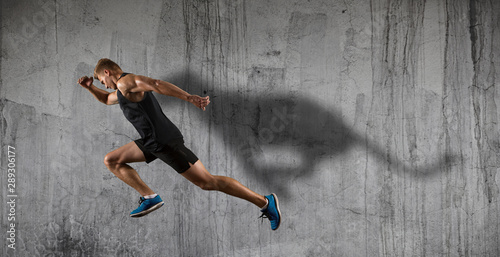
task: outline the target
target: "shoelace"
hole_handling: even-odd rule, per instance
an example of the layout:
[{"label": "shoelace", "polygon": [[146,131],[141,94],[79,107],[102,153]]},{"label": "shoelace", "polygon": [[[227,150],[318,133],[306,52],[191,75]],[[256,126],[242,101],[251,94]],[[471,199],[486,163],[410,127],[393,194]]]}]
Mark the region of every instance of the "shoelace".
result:
[{"label": "shoelace", "polygon": [[143,203],[146,199],[142,197],[140,197],[139,202],[137,203],[142,204],[142,201]]},{"label": "shoelace", "polygon": [[263,223],[264,218],[270,219],[270,214],[269,216],[268,212],[263,212],[262,214],[258,219],[260,218],[261,219],[261,223]]}]

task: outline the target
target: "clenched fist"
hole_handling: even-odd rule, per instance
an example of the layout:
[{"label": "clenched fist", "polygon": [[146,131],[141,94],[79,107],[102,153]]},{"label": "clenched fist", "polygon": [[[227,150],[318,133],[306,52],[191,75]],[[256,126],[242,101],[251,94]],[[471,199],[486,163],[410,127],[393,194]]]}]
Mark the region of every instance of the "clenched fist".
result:
[{"label": "clenched fist", "polygon": [[83,76],[85,77],[82,77],[78,80],[78,84],[87,89],[93,84],[93,78],[91,77]]}]

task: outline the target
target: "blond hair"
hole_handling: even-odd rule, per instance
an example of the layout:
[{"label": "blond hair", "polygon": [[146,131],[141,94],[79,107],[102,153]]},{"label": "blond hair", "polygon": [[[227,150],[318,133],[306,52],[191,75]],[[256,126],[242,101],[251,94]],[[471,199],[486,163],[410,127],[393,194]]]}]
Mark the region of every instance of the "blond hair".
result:
[{"label": "blond hair", "polygon": [[94,78],[98,80],[98,76],[97,75],[102,73],[105,69],[114,71],[121,70],[120,66],[113,61],[107,58],[104,58],[100,59],[95,67],[94,72]]}]

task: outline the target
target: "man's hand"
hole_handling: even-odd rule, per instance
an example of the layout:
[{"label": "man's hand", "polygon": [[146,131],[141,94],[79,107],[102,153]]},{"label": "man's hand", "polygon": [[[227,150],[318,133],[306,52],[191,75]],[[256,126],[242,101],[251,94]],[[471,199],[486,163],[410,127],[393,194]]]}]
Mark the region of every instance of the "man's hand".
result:
[{"label": "man's hand", "polygon": [[191,95],[189,96],[188,97],[188,101],[195,105],[196,106],[204,111],[205,111],[205,107],[210,103],[209,96],[203,97],[201,97],[197,95]]},{"label": "man's hand", "polygon": [[85,88],[88,89],[93,83],[93,79],[91,76],[90,78],[86,76],[82,77],[78,80],[79,85],[80,85]]}]

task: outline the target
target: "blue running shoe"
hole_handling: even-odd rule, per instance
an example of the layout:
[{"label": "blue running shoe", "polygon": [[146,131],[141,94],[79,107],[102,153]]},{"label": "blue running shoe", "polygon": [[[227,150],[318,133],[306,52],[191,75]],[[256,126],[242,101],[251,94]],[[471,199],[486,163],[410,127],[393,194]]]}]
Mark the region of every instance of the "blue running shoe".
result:
[{"label": "blue running shoe", "polygon": [[259,217],[262,218],[268,218],[270,221],[272,230],[276,230],[279,228],[281,221],[281,213],[279,207],[279,202],[277,197],[273,192],[271,195],[265,196],[267,198],[268,202],[268,206],[265,210],[261,210],[263,214]]},{"label": "blue running shoe", "polygon": [[164,203],[159,195],[157,195],[157,196],[151,199],[145,199],[144,197],[140,197],[139,203],[140,205],[139,207],[130,213],[131,218],[132,217],[140,217],[146,215],[155,210],[161,207]]}]

